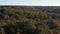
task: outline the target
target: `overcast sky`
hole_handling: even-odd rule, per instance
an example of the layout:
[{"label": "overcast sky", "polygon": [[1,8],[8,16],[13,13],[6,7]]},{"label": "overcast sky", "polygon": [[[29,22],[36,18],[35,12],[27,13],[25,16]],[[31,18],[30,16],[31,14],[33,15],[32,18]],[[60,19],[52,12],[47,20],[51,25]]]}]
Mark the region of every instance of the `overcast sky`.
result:
[{"label": "overcast sky", "polygon": [[0,0],[0,5],[41,5],[46,6],[44,5],[55,6],[53,5],[57,6],[60,6],[60,0]]}]

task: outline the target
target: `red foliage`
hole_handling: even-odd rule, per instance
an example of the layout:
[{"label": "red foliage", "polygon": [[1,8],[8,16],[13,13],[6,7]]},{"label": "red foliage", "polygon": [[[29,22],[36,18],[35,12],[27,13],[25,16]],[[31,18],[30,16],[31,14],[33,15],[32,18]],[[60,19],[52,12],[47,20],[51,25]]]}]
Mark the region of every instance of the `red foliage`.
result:
[{"label": "red foliage", "polygon": [[10,20],[14,22],[17,20],[13,17],[10,17]]},{"label": "red foliage", "polygon": [[20,16],[19,19],[21,21],[23,21],[27,18],[24,16]]}]

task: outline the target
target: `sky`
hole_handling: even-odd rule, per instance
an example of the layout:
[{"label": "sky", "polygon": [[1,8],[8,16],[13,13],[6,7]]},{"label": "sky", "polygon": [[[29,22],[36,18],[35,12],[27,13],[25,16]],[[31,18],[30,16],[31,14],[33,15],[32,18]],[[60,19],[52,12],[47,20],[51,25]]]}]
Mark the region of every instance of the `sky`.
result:
[{"label": "sky", "polygon": [[60,0],[0,0],[0,5],[30,5],[28,6],[32,5],[43,6],[60,6]]}]

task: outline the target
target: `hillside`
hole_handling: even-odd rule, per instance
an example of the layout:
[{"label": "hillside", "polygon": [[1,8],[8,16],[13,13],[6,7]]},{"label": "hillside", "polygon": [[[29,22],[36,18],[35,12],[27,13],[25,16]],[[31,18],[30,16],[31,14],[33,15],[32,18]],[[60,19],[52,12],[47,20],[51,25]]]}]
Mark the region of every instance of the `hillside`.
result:
[{"label": "hillside", "polygon": [[0,6],[0,34],[60,34],[60,7],[50,7],[36,6]]}]

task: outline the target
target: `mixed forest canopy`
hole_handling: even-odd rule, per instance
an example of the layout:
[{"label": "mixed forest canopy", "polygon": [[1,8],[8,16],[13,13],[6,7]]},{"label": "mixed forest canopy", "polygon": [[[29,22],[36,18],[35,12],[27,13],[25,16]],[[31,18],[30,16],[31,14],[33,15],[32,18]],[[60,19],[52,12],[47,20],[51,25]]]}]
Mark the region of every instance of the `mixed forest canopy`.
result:
[{"label": "mixed forest canopy", "polygon": [[42,6],[0,6],[0,34],[60,34],[60,7],[59,7],[55,6],[57,7],[49,6],[44,6],[46,7]]}]

